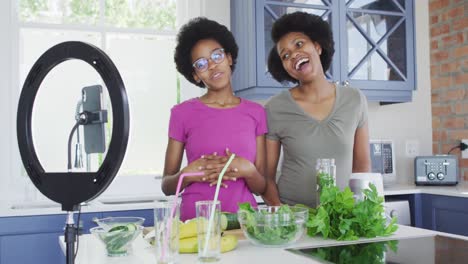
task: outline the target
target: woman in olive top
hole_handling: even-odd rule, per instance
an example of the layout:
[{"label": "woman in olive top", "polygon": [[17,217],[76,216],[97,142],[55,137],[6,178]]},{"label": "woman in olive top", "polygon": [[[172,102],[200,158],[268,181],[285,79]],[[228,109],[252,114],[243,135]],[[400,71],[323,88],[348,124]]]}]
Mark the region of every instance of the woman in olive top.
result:
[{"label": "woman in olive top", "polygon": [[[263,197],[268,204],[293,204],[300,203],[313,207],[317,205],[315,164],[317,158],[335,158],[337,173],[337,186],[343,188],[348,185],[349,176],[353,172],[368,172],[370,168],[367,115],[367,100],[360,90],[336,85],[327,81],[324,73],[329,69],[334,51],[332,33],[328,24],[318,16],[301,12],[297,12],[282,16],[274,23],[271,34],[275,45],[270,52],[268,60],[268,68],[273,77],[280,82],[291,82],[298,85],[273,97],[266,104],[268,124],[268,132],[266,141],[267,153],[267,189]],[[283,149],[283,162],[280,169],[281,174],[276,184],[276,175],[281,145]]]}]

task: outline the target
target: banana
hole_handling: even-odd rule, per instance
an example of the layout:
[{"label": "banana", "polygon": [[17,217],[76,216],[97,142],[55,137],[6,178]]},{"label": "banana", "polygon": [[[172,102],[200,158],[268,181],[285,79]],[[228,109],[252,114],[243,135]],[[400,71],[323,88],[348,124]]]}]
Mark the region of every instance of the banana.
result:
[{"label": "banana", "polygon": [[196,236],[195,237],[191,237],[179,240],[179,252],[182,253],[197,253],[198,251],[198,240]]},{"label": "banana", "polygon": [[[184,223],[180,223],[179,226],[179,239],[182,239],[195,236],[197,235],[197,221],[207,221],[207,219],[203,218],[194,218],[189,220],[188,220]],[[222,214],[220,218],[221,220],[221,227],[222,231],[226,230],[228,224],[228,220],[224,214]],[[205,227],[206,227],[206,223],[201,225]]]},{"label": "banana", "polygon": [[[182,239],[179,240],[179,252],[182,253],[197,253],[198,251],[198,240],[196,236],[195,237],[191,237]],[[225,235],[221,237],[221,251],[222,253],[227,252],[233,250],[237,247],[238,241],[237,237],[233,235]]]},{"label": "banana", "polygon": [[184,223],[180,223],[179,228],[179,239],[182,239],[192,237],[196,237],[197,235],[197,222],[195,218]]},{"label": "banana", "polygon": [[221,251],[222,253],[227,252],[233,250],[237,247],[238,242],[238,238],[234,235],[225,235],[221,237]]}]

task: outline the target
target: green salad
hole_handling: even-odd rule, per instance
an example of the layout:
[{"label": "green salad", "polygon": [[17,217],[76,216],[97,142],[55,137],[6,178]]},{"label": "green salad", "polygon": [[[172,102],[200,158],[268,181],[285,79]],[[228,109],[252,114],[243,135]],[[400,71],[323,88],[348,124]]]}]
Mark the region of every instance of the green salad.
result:
[{"label": "green salad", "polygon": [[277,208],[278,209],[273,211],[267,210],[256,210],[251,207],[250,203],[239,204],[239,213],[238,211],[239,220],[244,231],[248,237],[258,244],[265,245],[283,245],[293,241],[302,230],[301,224],[297,224],[295,212],[287,205],[283,205]]}]

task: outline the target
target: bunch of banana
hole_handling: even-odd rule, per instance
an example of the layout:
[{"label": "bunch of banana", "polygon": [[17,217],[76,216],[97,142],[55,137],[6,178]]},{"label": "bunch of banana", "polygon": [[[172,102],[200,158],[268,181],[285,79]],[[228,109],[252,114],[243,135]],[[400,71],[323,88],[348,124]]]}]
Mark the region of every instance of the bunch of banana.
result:
[{"label": "bunch of banana", "polygon": [[[197,228],[197,219],[195,218],[179,224],[179,253],[197,253],[198,249]],[[223,235],[221,238],[221,252],[227,252],[232,250],[236,248],[238,241],[237,237],[233,235]],[[221,215],[221,229],[226,231],[227,225],[227,219]]]},{"label": "bunch of banana", "polygon": [[[186,222],[179,221],[179,253],[197,253],[198,249],[197,228],[197,219],[195,218],[186,221]],[[235,214],[223,212],[221,215],[221,227],[222,231],[227,230],[235,229],[239,228],[239,224],[237,220],[237,215]],[[234,235],[222,235],[221,240],[221,252],[227,252],[235,249],[238,243],[238,238]],[[155,245],[155,234],[154,228],[146,228],[143,231],[144,237],[150,244]],[[201,219],[201,221],[205,220],[206,219]]]}]

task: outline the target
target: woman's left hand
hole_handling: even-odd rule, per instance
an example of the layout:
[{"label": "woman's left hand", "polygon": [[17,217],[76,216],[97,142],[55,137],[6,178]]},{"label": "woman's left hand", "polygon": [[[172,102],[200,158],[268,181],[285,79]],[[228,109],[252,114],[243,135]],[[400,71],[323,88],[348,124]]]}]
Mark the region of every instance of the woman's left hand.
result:
[{"label": "woman's left hand", "polygon": [[[239,177],[247,178],[254,174],[256,170],[256,168],[254,164],[248,160],[242,157],[236,155],[228,168],[223,176],[223,181],[236,181]],[[228,158],[233,154],[229,149],[226,149],[226,159],[223,166],[211,171],[212,175],[208,176],[218,176],[224,166],[227,162]],[[210,183],[210,185],[217,185],[217,180]]]}]

